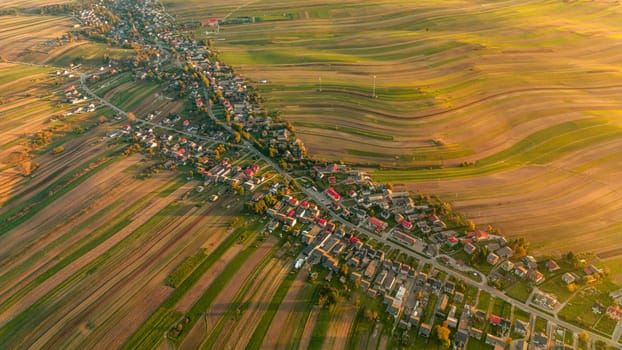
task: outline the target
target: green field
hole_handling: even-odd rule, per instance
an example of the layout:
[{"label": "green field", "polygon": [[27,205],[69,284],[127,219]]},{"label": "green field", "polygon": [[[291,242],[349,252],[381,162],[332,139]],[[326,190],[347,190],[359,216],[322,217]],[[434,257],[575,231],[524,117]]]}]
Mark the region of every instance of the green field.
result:
[{"label": "green field", "polygon": [[[312,0],[294,4],[284,1],[215,1],[204,7],[199,1],[167,0],[164,5],[182,21],[206,17],[234,19],[246,16],[257,19],[245,24],[223,24],[219,34],[210,34],[221,59],[251,81],[266,99],[268,108],[294,123],[312,158],[324,161],[343,161],[374,168],[373,177],[382,182],[392,182],[401,188],[437,193],[479,224],[493,224],[509,235],[526,236],[538,253],[553,249],[555,253],[583,249],[606,253],[613,248],[609,242],[621,241],[622,216],[618,207],[620,184],[609,179],[622,169],[620,107],[615,103],[622,93],[622,70],[613,62],[622,56],[615,46],[622,33],[617,23],[622,22],[622,12],[618,7],[601,2],[562,2],[556,1],[487,3],[479,0],[455,1],[365,1],[327,2]],[[547,224],[543,208],[552,208],[555,224]],[[562,236],[577,238],[552,244]],[[592,215],[576,216],[575,212],[588,212]],[[193,34],[205,37],[203,28]]]}]

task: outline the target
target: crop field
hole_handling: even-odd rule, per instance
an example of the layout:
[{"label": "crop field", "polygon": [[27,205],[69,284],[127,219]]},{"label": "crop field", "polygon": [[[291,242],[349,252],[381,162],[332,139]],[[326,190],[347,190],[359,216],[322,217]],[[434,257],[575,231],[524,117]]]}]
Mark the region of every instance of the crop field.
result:
[{"label": "crop field", "polygon": [[42,6],[60,4],[69,3],[69,0],[3,0],[0,4],[0,9],[6,9],[10,8],[21,9],[30,9]]},{"label": "crop field", "polygon": [[[22,60],[23,56],[38,50],[46,50],[58,46],[56,39],[68,31],[71,27],[72,23],[69,19],[64,17],[42,16],[23,16],[0,16],[0,57],[11,60]],[[3,1],[0,8],[7,4]]]},{"label": "crop field", "polygon": [[618,63],[622,52],[617,47],[621,33],[622,9],[611,2],[559,1],[486,2],[475,0],[445,2],[386,0],[307,1],[294,4],[286,1],[215,1],[206,6],[198,1],[165,1],[168,10],[189,21],[213,17],[231,21],[248,16],[253,23],[220,25],[220,34],[210,33],[223,60],[256,84],[270,107],[292,122],[314,158],[322,160],[342,160],[360,165],[381,166],[373,178],[394,183],[400,188],[437,194],[479,224],[493,224],[506,234],[526,237],[535,252],[561,253],[570,250],[590,250],[605,256],[616,255],[622,231],[619,175],[622,171],[620,98],[622,94],[622,72]]},{"label": "crop field", "polygon": [[[0,136],[0,203],[6,202],[9,198],[21,193],[20,200],[27,199],[37,185],[54,179],[72,168],[67,164],[78,165],[105,150],[104,145],[99,138],[105,131],[105,127],[92,129],[81,135],[76,135],[71,132],[77,125],[86,128],[92,126],[97,115],[107,115],[105,109],[73,116],[52,122],[49,120],[73,108],[61,102],[64,87],[74,82],[62,76],[51,75],[50,69],[27,65],[8,63],[0,63],[0,128],[3,132]],[[57,155],[51,154],[50,149],[63,144],[67,151]]]}]

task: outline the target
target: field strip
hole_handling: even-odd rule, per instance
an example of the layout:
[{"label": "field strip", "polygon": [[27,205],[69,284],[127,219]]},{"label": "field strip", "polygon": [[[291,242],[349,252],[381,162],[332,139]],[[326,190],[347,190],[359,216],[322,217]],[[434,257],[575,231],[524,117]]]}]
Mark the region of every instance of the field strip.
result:
[{"label": "field strip", "polygon": [[[279,261],[268,255],[264,258],[251,275],[247,276],[244,283],[241,288],[237,289],[233,298],[227,305],[222,305],[227,309],[205,341],[200,347],[209,349],[216,348],[223,348],[227,347],[232,348],[236,340],[231,338],[231,332],[239,326],[247,324],[249,315],[254,312],[250,303],[251,298],[256,300],[262,296],[270,282],[275,277],[272,273],[278,269],[277,262]],[[241,332],[237,331],[233,334],[240,336]],[[240,310],[239,316],[237,310]]]},{"label": "field strip", "polygon": [[229,343],[236,349],[244,349],[248,348],[248,344],[264,317],[268,317],[279,304],[272,302],[291,269],[292,261],[277,261],[276,271],[270,270],[270,279],[264,280],[260,290],[262,295],[251,294],[243,305],[249,305],[245,309],[240,321],[235,324],[231,335],[239,334],[239,336],[229,338],[233,341]]},{"label": "field strip", "polygon": [[[131,212],[139,208],[142,203],[146,204],[151,196],[140,198],[134,197],[140,201],[134,202],[125,198],[116,201],[91,216],[87,216],[64,233],[59,233],[59,237],[46,246],[33,250],[33,254],[23,254],[25,258],[15,262],[20,264],[16,266],[7,274],[2,276],[2,279],[10,278],[14,283],[7,284],[7,288],[19,288],[17,295],[23,295],[30,291],[34,286],[60,270],[76,258],[80,256],[115,233],[114,228],[120,226],[116,223],[125,222],[119,214],[125,211]],[[4,291],[0,302],[5,303],[5,293]],[[107,197],[101,199],[110,201],[110,197],[105,196]],[[15,299],[17,294],[13,294],[10,299]],[[25,277],[16,278],[18,274]],[[108,194],[115,196],[114,192]],[[53,264],[54,260],[58,263]]]},{"label": "field strip", "polygon": [[[127,192],[135,195],[141,195],[136,192],[142,190],[146,193],[147,187],[143,183],[131,179],[131,175],[121,173],[121,169],[128,164],[124,162],[119,162],[107,169],[111,172],[96,174],[74,189],[83,198],[76,200],[72,192],[59,199],[66,202],[64,220],[56,225],[48,225],[47,230],[41,229],[39,235],[31,240],[24,240],[20,246],[11,246],[9,250],[10,255],[3,256],[3,261],[0,265],[4,271],[0,278],[0,281],[10,278],[5,277],[6,273],[10,271],[12,266],[19,265],[33,265],[35,261],[31,259],[33,255],[41,254],[42,249],[48,255],[52,254],[51,249],[68,240],[67,246],[71,246],[77,239],[72,236],[89,227],[91,231],[100,225],[93,225],[92,221],[96,220],[106,213],[100,213],[100,207],[118,214],[117,208],[106,204],[113,202],[122,208],[131,204],[122,191],[120,184],[125,183],[135,183],[135,188]],[[53,205],[45,208],[34,218],[28,223],[37,226],[36,221],[50,222],[46,212],[57,210]],[[28,235],[24,232],[30,232],[30,228],[16,227],[12,233],[22,237]],[[100,186],[111,187],[111,190],[103,193],[93,190]],[[0,290],[5,290],[8,286],[4,284]]]},{"label": "field strip", "polygon": [[305,350],[309,349],[309,346],[312,338],[313,330],[314,330],[322,308],[321,306],[315,305],[312,310],[304,326],[304,328],[298,348],[298,350]]},{"label": "field strip", "polygon": [[[171,272],[173,268],[179,265],[179,261],[185,258],[188,251],[195,251],[203,244],[207,236],[208,241],[214,239],[220,240],[226,238],[226,235],[221,235],[219,230],[214,227],[218,225],[210,220],[214,211],[219,208],[216,204],[206,207],[206,211],[196,213],[199,217],[196,223],[189,223],[182,232],[183,237],[178,239],[174,247],[165,251],[161,257],[151,265],[151,269],[155,271],[153,275],[143,277],[144,283],[139,282],[131,283],[137,287],[131,288],[110,307],[103,305],[91,313],[98,316],[100,324],[84,342],[80,342],[79,347],[90,348],[97,346],[106,349],[113,347],[120,347],[143,322],[170,296],[171,288],[163,286],[162,283]],[[157,292],[158,300],[150,300],[148,310],[139,306],[144,303],[141,284]],[[217,216],[219,221],[226,220],[226,216]],[[187,234],[193,231],[197,234]],[[163,290],[169,291],[163,295]],[[123,283],[123,288],[128,289]],[[136,312],[137,307],[140,312]]]},{"label": "field strip", "polygon": [[[207,321],[207,329],[208,333],[213,332],[221,318],[225,315],[228,308],[235,295],[234,291],[239,291],[246,279],[272,250],[276,246],[277,240],[275,237],[271,236],[254,251],[234,273],[234,275],[229,277],[230,279],[226,285],[218,286],[220,287],[218,292],[209,303],[209,307],[205,314],[205,318]],[[194,326],[199,328],[199,322]],[[222,272],[221,276],[226,273]],[[209,287],[213,288],[214,284]]]},{"label": "field strip", "polygon": [[260,349],[289,349],[296,345],[304,328],[304,323],[309,314],[304,311],[309,309],[312,304],[311,297],[313,288],[307,283],[308,271],[306,268],[300,270],[279,307],[264,338]]},{"label": "field strip", "polygon": [[324,343],[322,347],[324,349],[329,349],[342,350],[346,348],[348,338],[354,318],[356,314],[356,308],[346,300],[335,307],[335,309],[340,308],[340,311],[334,310],[334,316],[330,322]]}]

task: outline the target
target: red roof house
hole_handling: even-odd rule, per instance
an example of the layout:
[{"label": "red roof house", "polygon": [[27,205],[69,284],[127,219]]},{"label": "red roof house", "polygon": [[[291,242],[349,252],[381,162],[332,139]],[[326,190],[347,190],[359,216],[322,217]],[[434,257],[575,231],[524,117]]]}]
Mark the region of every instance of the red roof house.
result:
[{"label": "red roof house", "polygon": [[326,192],[333,200],[338,201],[340,200],[340,195],[335,191],[333,187],[329,187],[326,191]]},{"label": "red roof house", "polygon": [[413,226],[412,222],[405,220],[401,222],[402,227],[408,230],[410,230],[414,227]]},{"label": "red roof house", "polygon": [[385,222],[375,217],[370,217],[368,221],[368,224],[377,231],[381,231],[387,228],[388,224]]}]

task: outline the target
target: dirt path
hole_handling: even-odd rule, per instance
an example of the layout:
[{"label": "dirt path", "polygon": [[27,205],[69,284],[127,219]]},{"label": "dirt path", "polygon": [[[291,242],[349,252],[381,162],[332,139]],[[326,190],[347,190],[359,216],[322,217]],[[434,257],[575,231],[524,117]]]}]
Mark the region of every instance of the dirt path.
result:
[{"label": "dirt path", "polygon": [[309,316],[305,325],[304,329],[298,349],[299,350],[307,350],[309,346],[310,340],[311,342],[311,337],[317,321],[317,319],[321,310],[321,307],[316,305],[312,310]]},{"label": "dirt path", "polygon": [[300,313],[304,307],[300,307],[313,301],[309,300],[301,300],[300,295],[303,288],[311,288],[306,282],[308,274],[308,269],[301,269],[288,291],[279,308],[263,340],[262,349],[283,349],[291,347],[288,331],[293,326],[291,322],[294,317],[294,313]]}]

